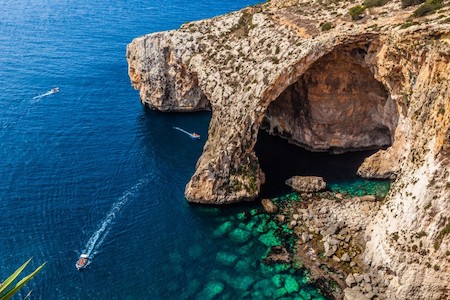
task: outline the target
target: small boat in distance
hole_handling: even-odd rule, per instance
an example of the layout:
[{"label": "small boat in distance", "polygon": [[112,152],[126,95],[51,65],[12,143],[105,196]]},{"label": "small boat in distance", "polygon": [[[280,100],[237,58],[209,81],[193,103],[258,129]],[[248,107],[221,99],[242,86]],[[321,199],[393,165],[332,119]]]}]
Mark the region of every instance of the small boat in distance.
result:
[{"label": "small boat in distance", "polygon": [[87,266],[89,262],[88,257],[89,259],[89,255],[87,254],[81,254],[77,262],[76,263],[76,268],[79,270],[83,269]]},{"label": "small boat in distance", "polygon": [[35,100],[37,99],[38,100],[43,99],[41,98],[60,92],[59,87],[54,87],[56,88],[53,88],[45,93],[39,95],[32,98]]},{"label": "small boat in distance", "polygon": [[200,135],[194,132],[192,133],[190,133],[183,129],[178,127],[173,127],[173,128],[186,134],[192,138],[195,139],[200,139]]}]

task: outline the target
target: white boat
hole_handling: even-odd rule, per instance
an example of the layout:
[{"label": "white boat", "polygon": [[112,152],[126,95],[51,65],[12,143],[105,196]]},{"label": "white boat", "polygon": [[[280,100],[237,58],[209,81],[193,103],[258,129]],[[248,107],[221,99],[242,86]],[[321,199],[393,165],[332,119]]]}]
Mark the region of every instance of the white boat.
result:
[{"label": "white boat", "polygon": [[81,254],[76,264],[76,268],[79,270],[83,269],[84,268],[88,265],[89,261],[89,259],[88,261],[89,255],[87,254]]},{"label": "white boat", "polygon": [[181,128],[177,127],[173,127],[173,128],[182,132],[186,134],[192,138],[195,139],[200,139],[200,135],[194,132],[192,133],[188,132],[185,130]]}]

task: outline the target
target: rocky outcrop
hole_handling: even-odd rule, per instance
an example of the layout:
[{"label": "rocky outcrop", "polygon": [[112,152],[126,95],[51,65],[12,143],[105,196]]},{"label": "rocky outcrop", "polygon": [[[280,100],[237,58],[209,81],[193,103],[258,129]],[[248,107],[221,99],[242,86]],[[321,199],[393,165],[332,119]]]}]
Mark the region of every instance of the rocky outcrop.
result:
[{"label": "rocky outcrop", "polygon": [[326,188],[326,183],[323,179],[322,177],[312,176],[294,176],[285,181],[286,185],[290,186],[293,190],[301,193],[304,192],[315,192],[320,191]]},{"label": "rocky outcrop", "polygon": [[182,42],[187,49],[196,47],[191,43],[184,43],[187,36],[180,36],[173,34],[172,39],[167,39],[167,34],[161,33],[154,35],[151,41],[143,38],[142,43],[136,43],[132,51],[130,47],[127,52],[127,56],[129,64],[129,73],[131,81],[134,87],[140,91],[140,97],[143,104],[153,109],[164,111],[186,111],[207,110],[210,108],[208,100],[199,86],[197,74],[189,70],[187,66],[179,61],[175,52],[175,45]]},{"label": "rocky outcrop", "polygon": [[[361,20],[353,21],[347,13],[352,2],[275,0],[212,19],[184,24],[179,30],[153,34],[135,39],[127,48],[130,77],[134,86],[140,90],[141,101],[151,108],[163,111],[213,110],[207,140],[185,194],[188,201],[219,204],[255,199],[265,178],[253,149],[260,127],[311,150],[339,152],[364,148],[387,147],[365,161],[358,172],[364,176],[396,179],[386,200],[369,220],[364,236],[367,243],[362,256],[367,268],[385,270],[391,276],[385,294],[388,299],[436,299],[449,297],[450,267],[448,252],[450,241],[449,209],[450,187],[449,161],[450,155],[450,27],[447,19],[441,18],[449,13],[445,6],[440,13],[420,18],[413,22],[408,19],[416,7],[403,9],[399,1],[366,10]],[[322,30],[326,21],[330,30]]]}]

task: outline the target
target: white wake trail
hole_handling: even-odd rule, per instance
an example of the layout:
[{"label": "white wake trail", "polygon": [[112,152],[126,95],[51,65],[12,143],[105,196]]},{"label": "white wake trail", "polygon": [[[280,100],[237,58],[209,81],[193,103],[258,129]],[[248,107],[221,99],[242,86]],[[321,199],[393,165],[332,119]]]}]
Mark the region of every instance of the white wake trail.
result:
[{"label": "white wake trail", "polygon": [[139,181],[139,182],[127,191],[114,203],[104,219],[102,221],[99,227],[93,234],[88,241],[83,252],[84,253],[89,255],[89,259],[92,260],[94,255],[97,253],[100,247],[103,243],[106,237],[109,232],[109,227],[124,205],[128,203],[132,199],[136,197],[138,191],[144,184],[148,183],[149,180],[146,178]]}]

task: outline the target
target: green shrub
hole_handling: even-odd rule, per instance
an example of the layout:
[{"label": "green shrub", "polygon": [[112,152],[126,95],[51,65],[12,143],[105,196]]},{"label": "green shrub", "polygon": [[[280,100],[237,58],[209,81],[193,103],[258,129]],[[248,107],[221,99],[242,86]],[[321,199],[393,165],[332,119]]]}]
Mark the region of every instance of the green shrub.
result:
[{"label": "green shrub", "polygon": [[402,7],[405,8],[411,6],[413,6],[421,4],[422,3],[426,1],[424,0],[402,0]]},{"label": "green shrub", "polygon": [[334,27],[333,23],[327,22],[325,22],[325,23],[321,25],[321,30],[323,31],[327,31],[333,28]]},{"label": "green shrub", "polygon": [[400,26],[400,29],[405,29],[411,26],[419,24],[418,22],[414,22],[408,21],[406,22]]},{"label": "green shrub", "polygon": [[418,233],[417,237],[420,238],[428,235],[427,234],[425,231],[422,231]]},{"label": "green shrub", "polygon": [[349,13],[351,16],[353,21],[354,20],[358,20],[362,18],[363,17],[362,14],[364,11],[365,9],[366,8],[360,5],[357,5],[352,7],[349,9]]},{"label": "green shrub", "polygon": [[450,222],[448,222],[444,228],[441,231],[438,235],[435,241],[434,246],[435,250],[438,250],[442,242],[442,241],[446,235],[450,234]]},{"label": "green shrub", "polygon": [[383,6],[389,1],[387,0],[364,0],[363,5],[365,8],[378,7]]},{"label": "green shrub", "polygon": [[415,17],[421,17],[427,15],[428,15],[439,9],[443,6],[442,1],[443,0],[427,0],[427,1],[418,7],[414,12],[412,16]]}]

